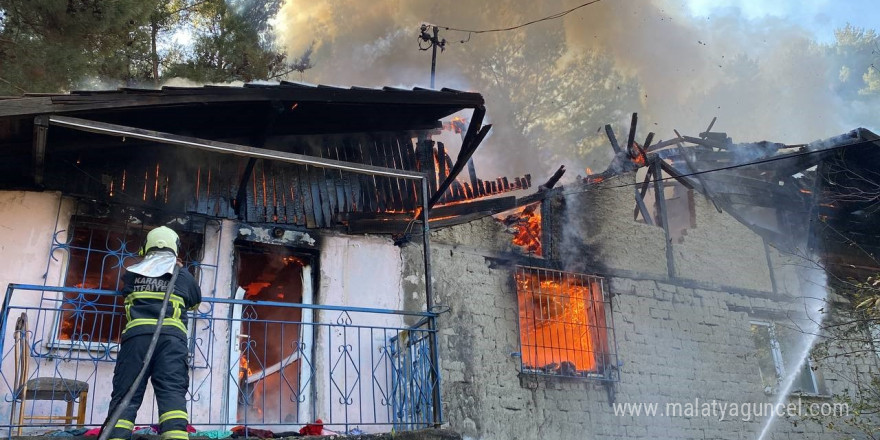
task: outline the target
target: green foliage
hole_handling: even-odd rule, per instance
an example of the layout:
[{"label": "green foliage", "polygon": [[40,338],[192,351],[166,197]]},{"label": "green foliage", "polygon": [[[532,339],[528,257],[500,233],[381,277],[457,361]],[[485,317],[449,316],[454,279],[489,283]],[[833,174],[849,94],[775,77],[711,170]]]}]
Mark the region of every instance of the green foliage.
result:
[{"label": "green foliage", "polygon": [[157,86],[166,78],[179,77],[199,82],[250,81],[277,78],[293,70],[304,70],[312,66],[308,59],[293,66],[289,65],[285,55],[272,38],[271,19],[277,12],[281,1],[233,0],[0,0],[0,95],[12,95],[24,92],[56,92],[78,87],[103,88],[122,86]]},{"label": "green foliage", "polygon": [[[465,50],[465,59],[462,63],[468,77],[478,81],[478,89],[493,102],[486,102],[493,110],[493,116],[513,124],[520,138],[503,141],[533,146],[541,152],[542,162],[556,165],[574,160],[591,164],[590,155],[598,152],[602,155],[611,152],[602,125],[619,120],[641,108],[638,82],[634,77],[623,74],[615,65],[612,57],[600,52],[567,46],[563,28],[548,26],[531,27],[516,33],[504,33],[480,37],[482,46],[456,46],[457,54]],[[594,160],[603,166],[608,163],[607,157]],[[505,10],[493,4],[492,10]],[[516,22],[519,18],[509,17],[510,22]]]}]

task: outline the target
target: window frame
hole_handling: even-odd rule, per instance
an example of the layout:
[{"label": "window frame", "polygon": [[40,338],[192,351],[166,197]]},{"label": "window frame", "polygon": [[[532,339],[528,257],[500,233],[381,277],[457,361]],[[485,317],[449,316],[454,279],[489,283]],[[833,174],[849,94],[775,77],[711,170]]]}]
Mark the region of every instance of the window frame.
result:
[{"label": "window frame", "polygon": [[[779,392],[779,387],[786,378],[787,370],[783,353],[783,348],[777,333],[775,324],[774,322],[758,320],[750,320],[750,326],[762,326],[768,329],[770,347],[776,373],[776,382],[771,391],[771,395]],[[819,380],[816,373],[813,369],[813,364],[810,356],[806,357],[804,366],[806,371],[809,371],[810,379],[813,390],[809,391],[798,390],[790,391],[790,394],[798,395],[817,396],[823,395],[821,391]],[[759,377],[764,377],[759,367]],[[753,348],[757,351],[757,346]]]},{"label": "window frame", "polygon": [[[56,243],[53,249],[64,249],[66,254],[60,267],[59,285],[69,287],[71,271],[72,250],[85,251],[88,255],[95,251],[109,255],[118,254],[113,257],[118,259],[119,266],[115,286],[99,286],[104,290],[119,290],[122,286],[122,278],[127,259],[137,258],[137,251],[142,245],[148,231],[162,224],[145,225],[143,221],[127,221],[119,218],[98,216],[86,214],[74,214],[70,217],[67,229],[56,231]],[[47,300],[54,301],[59,305],[52,318],[51,332],[44,345],[48,350],[87,352],[95,354],[113,354],[118,353],[120,342],[111,337],[107,340],[89,341],[80,338],[63,339],[60,334],[62,322],[65,314],[64,303],[69,300],[64,292],[56,292],[52,298],[43,297]],[[109,235],[114,232],[121,233],[124,238],[130,235],[136,236],[134,240],[123,240],[119,242],[120,248],[115,250],[94,248],[90,242],[85,248],[73,247],[73,241],[78,229],[97,230],[99,225],[106,235],[104,239],[105,245],[112,244]],[[204,232],[188,231],[183,232],[194,236],[192,247],[187,254],[186,264],[195,266],[197,271],[194,276],[199,280],[199,261],[203,258],[207,242]],[[124,316],[122,304],[114,305],[114,315],[123,319],[120,332],[124,326]],[[65,242],[57,242],[57,236],[62,232],[66,233]],[[191,325],[188,329],[188,337],[192,338],[196,331]],[[130,243],[136,247],[134,251],[128,250]],[[187,311],[191,320],[194,312]],[[87,255],[85,265],[89,265]],[[110,308],[110,303],[102,305]],[[82,275],[85,278],[86,269]],[[102,358],[109,361],[114,359]]]},{"label": "window frame", "polygon": [[[562,378],[607,381],[619,381],[620,377],[617,345],[614,325],[613,308],[604,277],[599,276],[530,266],[516,265],[513,278],[516,291],[517,305],[517,337],[520,351],[516,354],[520,359],[520,374]],[[526,365],[526,351],[537,347],[525,343],[525,338],[522,319],[524,311],[521,306],[521,296],[525,293],[520,289],[518,277],[522,274],[540,278],[544,275],[551,274],[561,280],[576,278],[586,280],[590,283],[587,289],[593,297],[585,301],[589,302],[585,307],[601,305],[604,322],[592,324],[588,321],[583,324],[589,333],[587,337],[594,343],[598,343],[599,349],[591,353],[596,366],[595,370],[575,370],[566,374],[560,361],[558,372],[548,370],[540,367]],[[578,352],[576,348],[561,347],[547,347],[552,350],[569,351]],[[592,288],[595,284],[601,297],[596,299]],[[574,363],[569,360],[560,360],[565,362]],[[535,357],[539,358],[536,351]]]}]

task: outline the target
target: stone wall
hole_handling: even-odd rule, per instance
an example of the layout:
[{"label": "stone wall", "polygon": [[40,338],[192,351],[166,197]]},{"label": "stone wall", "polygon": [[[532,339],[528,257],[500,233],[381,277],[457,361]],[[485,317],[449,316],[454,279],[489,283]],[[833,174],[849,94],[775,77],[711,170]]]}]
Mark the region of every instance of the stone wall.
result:
[{"label": "stone wall", "polygon": [[[677,276],[667,277],[663,229],[632,221],[632,187],[581,192],[570,191],[551,202],[555,219],[548,220],[557,239],[555,251],[563,266],[605,275],[612,301],[620,377],[616,384],[594,380],[540,376],[521,372],[518,312],[513,270],[522,260],[509,254],[509,233],[496,221],[486,220],[435,232],[432,241],[433,285],[437,304],[450,308],[438,321],[444,412],[449,427],[472,439],[545,438],[560,439],[667,438],[757,438],[768,418],[728,414],[721,420],[720,405],[749,404],[774,403],[778,396],[765,394],[759,372],[750,325],[754,319],[788,326],[803,318],[804,303],[799,298],[798,258],[765,246],[757,236],[704,201],[697,200],[697,224],[680,244],[673,244]],[[782,418],[773,424],[768,439],[827,438],[832,435],[817,423]],[[404,291],[413,292],[423,279],[421,264],[417,264],[418,245],[402,251]],[[702,407],[716,401],[716,414],[664,417],[667,402]],[[657,416],[616,415],[611,400],[620,404],[658,404]],[[845,392],[846,385],[842,380],[823,380],[827,393]],[[831,402],[827,397],[801,397],[803,405]],[[833,363],[818,366],[822,369],[840,368]],[[565,225],[584,228],[580,231],[565,230]]]}]

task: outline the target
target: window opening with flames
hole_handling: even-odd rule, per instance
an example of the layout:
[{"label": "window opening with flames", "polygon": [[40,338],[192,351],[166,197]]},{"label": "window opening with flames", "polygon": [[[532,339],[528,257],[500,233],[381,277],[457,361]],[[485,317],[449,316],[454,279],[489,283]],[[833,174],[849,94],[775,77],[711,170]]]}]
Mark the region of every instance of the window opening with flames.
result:
[{"label": "window opening with flames", "polygon": [[610,300],[605,292],[603,279],[599,277],[539,268],[517,266],[515,276],[518,299],[521,348],[522,372],[558,376],[594,378],[604,380],[617,380],[619,376]]},{"label": "window opening with flames", "polygon": [[[137,255],[147,232],[154,227],[146,227],[141,223],[131,223],[105,218],[75,216],[72,220],[67,242],[64,246],[69,252],[64,286],[88,289],[121,290],[124,268],[141,260]],[[122,296],[112,295],[96,295],[76,293],[64,293],[56,337],[58,341],[76,342],[92,349],[91,344],[117,344],[125,321]],[[181,239],[181,258],[188,267],[201,259],[202,234],[183,231],[178,231]]]}]

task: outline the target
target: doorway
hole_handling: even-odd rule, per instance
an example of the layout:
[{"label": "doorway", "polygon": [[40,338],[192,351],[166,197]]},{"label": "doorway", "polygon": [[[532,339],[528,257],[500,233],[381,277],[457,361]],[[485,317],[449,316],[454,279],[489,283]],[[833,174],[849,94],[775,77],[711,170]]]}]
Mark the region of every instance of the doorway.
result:
[{"label": "doorway", "polygon": [[260,425],[305,423],[310,420],[312,397],[311,391],[313,336],[312,311],[295,305],[313,303],[311,255],[299,254],[293,249],[282,246],[247,243],[242,243],[235,246],[237,292],[235,298],[253,302],[236,304],[232,309],[229,371],[237,374],[230,374],[228,416],[230,424]]}]

